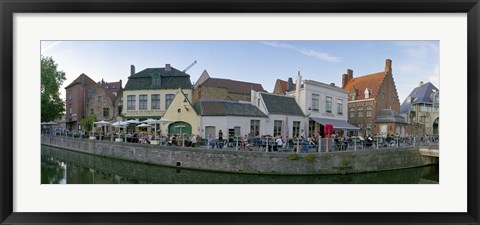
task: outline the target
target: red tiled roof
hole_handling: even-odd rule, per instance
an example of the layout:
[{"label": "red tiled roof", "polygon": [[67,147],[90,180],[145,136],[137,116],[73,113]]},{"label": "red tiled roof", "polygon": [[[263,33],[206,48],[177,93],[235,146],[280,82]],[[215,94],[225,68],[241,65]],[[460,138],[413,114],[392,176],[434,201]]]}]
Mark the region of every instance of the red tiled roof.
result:
[{"label": "red tiled roof", "polygon": [[[288,82],[283,80],[277,79],[278,83],[279,82],[282,93],[282,94],[287,92],[287,88]],[[296,90],[296,84],[293,84],[292,87],[292,91],[295,90]]]},{"label": "red tiled roof", "polygon": [[248,94],[250,94],[251,90],[254,90],[258,92],[266,92],[263,88],[261,84],[239,81],[232,80],[228,79],[214,78],[210,78],[205,81],[205,82],[201,84],[201,86],[208,87],[214,87],[223,88],[227,89],[229,93]]},{"label": "red tiled roof", "polygon": [[91,85],[97,83],[94,81],[89,77],[85,74],[83,73],[78,77],[70,84],[64,89],[66,89],[70,87],[74,86],[78,84]]},{"label": "red tiled roof", "polygon": [[109,88],[106,89],[121,89],[122,87],[121,88],[122,82],[120,81],[116,82],[105,82],[105,86]]},{"label": "red tiled roof", "polygon": [[387,73],[383,72],[379,72],[377,73],[371,74],[359,77],[354,78],[348,81],[344,88],[350,95],[351,88],[355,88],[355,89],[357,93],[357,100],[361,100],[365,99],[365,95],[364,93],[366,88],[372,89],[372,93],[370,94],[370,98],[375,98],[379,88],[384,79]]}]

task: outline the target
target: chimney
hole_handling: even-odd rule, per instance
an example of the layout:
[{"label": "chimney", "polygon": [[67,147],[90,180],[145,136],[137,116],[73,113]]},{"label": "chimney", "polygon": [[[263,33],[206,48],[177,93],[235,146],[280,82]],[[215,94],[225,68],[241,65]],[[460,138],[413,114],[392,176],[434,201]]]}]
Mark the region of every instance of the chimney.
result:
[{"label": "chimney", "polygon": [[347,69],[347,73],[342,75],[342,88],[345,88],[346,84],[352,79],[353,79],[353,70],[349,69]]},{"label": "chimney", "polygon": [[289,92],[293,90],[293,80],[290,76],[288,79],[287,86],[287,92]]},{"label": "chimney", "polygon": [[297,79],[296,84],[295,97],[297,104],[300,100],[300,98],[299,94],[302,82],[302,76],[300,75],[300,71],[298,71]]},{"label": "chimney", "polygon": [[132,77],[135,73],[135,66],[133,65],[131,65],[131,75]]},{"label": "chimney", "polygon": [[353,78],[353,70],[349,69],[347,69],[347,74],[348,80],[354,79]]},{"label": "chimney", "polygon": [[171,71],[171,65],[169,64],[165,64],[165,71]]},{"label": "chimney", "polygon": [[392,72],[391,64],[392,66],[392,60],[390,59],[386,59],[385,68],[385,72],[390,73]]}]

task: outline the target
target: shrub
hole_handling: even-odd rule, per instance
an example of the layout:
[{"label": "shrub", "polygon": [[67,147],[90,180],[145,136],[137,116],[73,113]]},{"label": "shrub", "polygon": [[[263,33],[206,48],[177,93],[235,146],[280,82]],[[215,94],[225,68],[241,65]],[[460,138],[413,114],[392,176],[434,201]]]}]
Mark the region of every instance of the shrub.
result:
[{"label": "shrub", "polygon": [[299,158],[298,154],[294,153],[290,154],[288,156],[289,161],[290,160],[298,160]]},{"label": "shrub", "polygon": [[315,155],[313,154],[307,154],[305,158],[306,161],[309,162],[313,162],[315,157]]}]

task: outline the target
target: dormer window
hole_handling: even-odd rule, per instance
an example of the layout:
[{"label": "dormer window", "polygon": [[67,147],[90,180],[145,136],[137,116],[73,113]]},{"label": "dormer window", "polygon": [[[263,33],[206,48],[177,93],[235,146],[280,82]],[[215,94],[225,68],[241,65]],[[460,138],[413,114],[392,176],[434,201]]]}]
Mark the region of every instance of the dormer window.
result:
[{"label": "dormer window", "polygon": [[158,70],[154,70],[151,74],[152,80],[152,86],[156,87],[160,87],[161,85],[161,78],[160,74]]},{"label": "dormer window", "polygon": [[357,93],[355,89],[353,87],[350,91],[350,101],[354,101],[357,100]]},{"label": "dormer window", "polygon": [[370,98],[371,90],[372,89],[366,88],[364,92],[365,96],[365,100],[366,99]]}]

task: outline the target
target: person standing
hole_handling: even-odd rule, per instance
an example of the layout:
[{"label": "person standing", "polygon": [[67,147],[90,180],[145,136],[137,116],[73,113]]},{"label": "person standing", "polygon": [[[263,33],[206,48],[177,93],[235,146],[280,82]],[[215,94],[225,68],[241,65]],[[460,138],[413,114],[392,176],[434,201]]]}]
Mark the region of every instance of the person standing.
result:
[{"label": "person standing", "polygon": [[192,134],[191,141],[191,146],[192,148],[196,147],[197,141],[197,136]]},{"label": "person standing", "polygon": [[218,133],[219,147],[221,150],[223,147],[223,133],[221,129],[220,129]]}]

